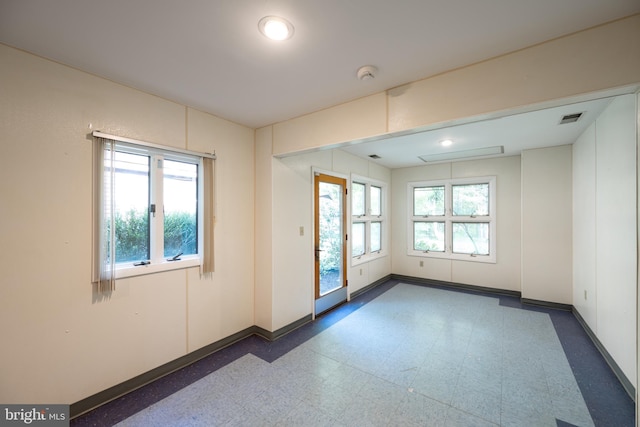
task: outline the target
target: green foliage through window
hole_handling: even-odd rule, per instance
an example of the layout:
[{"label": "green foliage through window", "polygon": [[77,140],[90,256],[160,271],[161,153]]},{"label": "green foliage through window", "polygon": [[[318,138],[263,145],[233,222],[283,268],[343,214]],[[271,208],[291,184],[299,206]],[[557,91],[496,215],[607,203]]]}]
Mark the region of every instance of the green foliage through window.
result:
[{"label": "green foliage through window", "polygon": [[[114,217],[115,227],[116,246],[115,251],[117,263],[141,261],[149,259],[149,214],[145,211],[131,209],[124,213],[116,212]],[[165,218],[165,229],[164,234],[165,256],[172,256],[181,252],[185,254],[197,253],[197,231],[195,214],[182,212],[167,214]]]},{"label": "green foliage through window", "polygon": [[414,215],[419,216],[434,216],[438,215],[440,216],[445,214],[445,186],[434,186],[432,187],[418,187],[414,188]]},{"label": "green foliage through window", "polygon": [[320,182],[320,188],[321,196],[319,197],[320,221],[319,227],[321,247],[320,248],[320,269],[322,274],[335,270],[339,271],[341,267],[342,257],[343,234],[342,225],[342,186],[328,183]]},{"label": "green foliage through window", "polygon": [[114,220],[115,224],[115,241],[116,245],[115,252],[117,263],[133,261],[145,260],[149,259],[149,213],[138,211],[133,208],[123,214],[118,211],[115,212]]},{"label": "green foliage through window", "polygon": [[182,212],[172,212],[165,214],[164,235],[164,253],[167,257],[176,255],[180,253],[187,254],[193,254],[197,253],[197,233],[196,216],[194,213]]}]

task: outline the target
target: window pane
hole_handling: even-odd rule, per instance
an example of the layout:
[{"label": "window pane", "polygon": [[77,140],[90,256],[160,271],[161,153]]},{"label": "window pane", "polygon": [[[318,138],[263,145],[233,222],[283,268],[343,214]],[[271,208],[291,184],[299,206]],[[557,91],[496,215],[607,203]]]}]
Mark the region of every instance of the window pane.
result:
[{"label": "window pane", "polygon": [[487,183],[481,184],[457,185],[452,186],[452,192],[453,214],[455,215],[476,216],[489,215],[489,184]]},{"label": "window pane", "polygon": [[371,222],[371,252],[376,252],[381,250],[381,222]]},{"label": "window pane", "polygon": [[352,185],[352,216],[360,216],[365,215],[365,190],[366,186],[363,184],[354,182]]},{"label": "window pane", "polygon": [[436,186],[432,187],[418,187],[414,188],[414,216],[444,215],[445,211],[444,199],[445,187],[443,186]]},{"label": "window pane", "polygon": [[444,252],[445,244],[445,222],[414,222],[414,250]]},{"label": "window pane", "polygon": [[[114,219],[115,223],[116,263],[144,260],[150,259],[149,246],[149,182],[150,160],[148,156],[118,152],[116,150],[114,160],[115,174],[115,212]],[[109,168],[111,151],[106,151],[105,156],[105,169]]]},{"label": "window pane", "polygon": [[163,164],[163,187],[164,209],[164,257],[172,257],[180,253],[187,255],[197,253],[198,246],[197,235],[197,179],[198,165],[189,163],[165,160]]},{"label": "window pane", "polygon": [[320,297],[342,287],[345,272],[343,270],[343,256],[348,256],[343,251],[344,234],[343,223],[343,200],[344,188],[341,184],[325,182],[319,182],[318,217],[319,251]]},{"label": "window pane", "polygon": [[371,202],[370,203],[371,215],[376,216],[381,216],[381,194],[382,190],[380,187],[372,186],[371,185],[370,190],[371,197],[370,198]]},{"label": "window pane", "polygon": [[489,255],[489,223],[452,223],[453,245],[452,251],[455,253]]},{"label": "window pane", "polygon": [[355,257],[363,255],[365,252],[365,223],[352,223],[352,234],[351,238],[352,242],[352,256]]}]

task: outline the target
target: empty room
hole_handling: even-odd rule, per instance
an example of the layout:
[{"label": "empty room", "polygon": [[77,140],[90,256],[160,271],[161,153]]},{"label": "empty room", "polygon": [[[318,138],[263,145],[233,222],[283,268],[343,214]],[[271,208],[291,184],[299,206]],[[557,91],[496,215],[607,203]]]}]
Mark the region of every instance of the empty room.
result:
[{"label": "empty room", "polygon": [[131,2],[0,0],[0,331],[4,341],[0,355],[0,419],[3,425],[145,426],[149,425],[380,426],[600,426],[636,425],[638,362],[638,137],[640,81],[640,5],[636,0],[511,2],[355,1],[344,2],[238,1]]}]

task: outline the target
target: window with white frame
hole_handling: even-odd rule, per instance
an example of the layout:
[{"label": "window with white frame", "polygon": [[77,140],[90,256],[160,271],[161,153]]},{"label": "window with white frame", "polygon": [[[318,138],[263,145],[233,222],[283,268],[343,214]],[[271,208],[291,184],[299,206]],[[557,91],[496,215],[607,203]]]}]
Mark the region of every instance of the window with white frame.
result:
[{"label": "window with white frame", "polygon": [[386,184],[378,181],[363,177],[352,175],[351,184],[351,233],[350,237],[352,257],[352,265],[367,261],[385,254],[387,244],[385,235],[387,231],[385,198],[386,194]]},{"label": "window with white frame", "polygon": [[115,258],[116,264],[166,259],[198,254],[198,175],[200,158],[161,150],[117,144],[113,153],[109,149],[105,153],[105,169],[109,171],[113,154],[114,180],[114,192]]},{"label": "window with white frame", "polygon": [[98,292],[110,292],[114,290],[116,279],[150,273],[199,266],[201,275],[208,275],[214,272],[213,228],[214,210],[213,198],[215,153],[202,153],[170,147],[94,131],[94,171],[93,188],[94,200],[92,260],[92,283],[96,284]]},{"label": "window with white frame", "polygon": [[202,194],[201,183],[202,157],[148,146],[116,142],[105,146],[103,156],[104,184],[109,190],[103,192],[104,220],[106,236],[112,236],[105,240],[107,248],[102,263],[114,264],[116,270],[132,269],[130,273],[135,275],[134,268],[141,266],[159,266],[167,262],[177,267],[185,263],[175,261],[190,260],[199,261],[202,246],[201,242]]},{"label": "window with white frame", "polygon": [[496,209],[495,198],[496,177],[486,177],[414,182],[408,183],[408,203],[409,220],[408,232],[408,255],[486,262],[496,262]]}]

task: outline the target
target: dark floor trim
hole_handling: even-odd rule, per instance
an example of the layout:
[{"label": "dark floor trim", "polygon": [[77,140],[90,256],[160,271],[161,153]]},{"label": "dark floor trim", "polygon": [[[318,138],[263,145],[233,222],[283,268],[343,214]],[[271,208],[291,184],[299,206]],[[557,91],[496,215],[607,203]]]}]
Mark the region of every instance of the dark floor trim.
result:
[{"label": "dark floor trim", "polygon": [[601,354],[609,366],[620,382],[624,389],[634,402],[636,401],[636,392],[635,388],[631,382],[626,376],[610,354],[591,329],[575,307],[573,307],[572,312],[595,346]]},{"label": "dark floor trim", "polygon": [[570,304],[566,304],[537,300],[525,298],[521,298],[522,304],[538,306],[543,307],[560,310],[567,311],[572,311],[574,307]]},{"label": "dark floor trim", "polygon": [[70,405],[70,418],[74,418],[146,385],[195,362],[221,349],[256,333],[255,326],[246,329],[216,342],[182,356],[163,365],[88,397]]},{"label": "dark floor trim", "polygon": [[74,418],[116,399],[196,362],[234,343],[253,335],[257,335],[271,341],[275,340],[312,321],[312,315],[310,314],[274,332],[270,332],[258,326],[252,326],[223,339],[192,352],[172,361],[86,398],[70,405],[70,417]]},{"label": "dark floor trim", "polygon": [[572,313],[611,369],[628,395],[635,402],[635,388],[597,337],[587,324],[573,305],[530,299],[521,297],[521,292],[491,288],[477,286],[457,283],[392,274],[392,279],[414,284],[447,288],[490,294],[503,295],[519,298],[521,304],[526,305],[557,310],[567,311]]},{"label": "dark floor trim", "polygon": [[384,277],[358,290],[357,290],[350,294],[350,299],[353,299],[369,291],[378,286],[387,282],[391,279],[392,275],[388,275]]},{"label": "dark floor trim", "polygon": [[274,341],[308,323],[313,321],[312,314],[308,314],[308,315],[298,320],[275,331],[271,332],[258,326],[254,326],[254,333],[270,341]]},{"label": "dark floor trim", "polygon": [[445,281],[431,279],[421,278],[392,274],[391,278],[399,281],[428,286],[448,288],[489,294],[502,295],[520,298],[521,296],[521,292],[496,288],[492,288]]},{"label": "dark floor trim", "polygon": [[[617,379],[620,395],[628,394],[635,403],[635,389],[575,308],[569,306],[541,301],[522,299],[521,292],[391,274],[351,294],[351,302],[344,304],[313,322],[310,314],[274,332],[270,332],[257,326],[252,326],[143,374],[70,405],[70,415],[73,422],[83,420],[78,425],[102,425],[89,423],[91,419],[100,419],[100,413],[112,415],[110,407],[121,408],[115,410],[119,421],[164,397],[159,391],[172,393],[225,364],[229,363],[248,351],[268,361],[275,359],[364,305],[400,282],[422,286],[428,286],[464,292],[481,293],[489,296],[494,295],[510,306],[536,310],[560,309],[578,321],[576,326],[584,331],[586,340],[593,342],[595,354],[600,354],[611,370],[613,382]],[[141,393],[146,398],[140,398],[140,394],[128,394],[133,391],[150,387],[154,390]],[[239,352],[237,343],[245,350]],[[292,338],[277,340],[286,335]],[[590,371],[583,376],[590,378]],[[561,315],[562,311],[558,311],[556,317]],[[132,405],[131,409],[125,405]]]},{"label": "dark floor trim", "polygon": [[[399,282],[421,286],[432,286],[459,292],[482,294],[498,298],[501,304],[512,308],[547,313],[553,322],[570,364],[596,425],[610,425],[633,427],[635,418],[635,406],[623,384],[598,348],[579,315],[574,311],[553,310],[548,307],[522,304],[519,296],[507,291],[508,295],[490,288],[481,292],[479,287],[454,287],[442,282],[398,276],[376,286],[368,286],[369,292],[358,292],[356,297],[310,322],[305,322],[306,317],[294,322],[298,327],[290,325],[271,334],[256,326],[248,328],[233,336],[197,351],[203,355],[210,354],[185,367],[166,375],[116,399],[109,400],[104,391],[93,396],[93,403],[89,403],[89,398],[73,405],[75,415],[70,419],[72,427],[101,427],[118,423],[245,355],[250,353],[270,363],[333,325],[395,286]],[[267,340],[264,334],[275,336],[282,332],[287,336],[274,341]],[[216,344],[224,346],[225,342],[229,344],[223,348],[215,349]],[[177,360],[166,365],[177,366]],[[88,412],[90,406],[98,407]],[[96,396],[106,399],[101,402]]]}]

